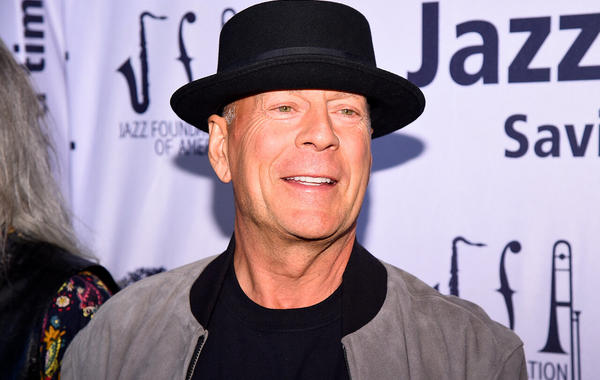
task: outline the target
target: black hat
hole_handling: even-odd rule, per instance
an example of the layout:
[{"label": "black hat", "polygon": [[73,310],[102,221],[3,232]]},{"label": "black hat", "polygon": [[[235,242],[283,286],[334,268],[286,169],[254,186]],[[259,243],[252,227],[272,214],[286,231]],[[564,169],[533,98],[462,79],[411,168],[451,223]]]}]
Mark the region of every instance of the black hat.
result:
[{"label": "black hat", "polygon": [[342,4],[324,1],[271,1],[252,6],[236,14],[223,27],[220,35],[218,67],[216,74],[190,82],[177,90],[171,97],[171,105],[176,114],[184,120],[200,129],[207,131],[207,119],[211,114],[220,113],[225,105],[244,97],[268,91],[290,89],[326,89],[343,91],[360,94],[366,97],[370,106],[373,137],[381,136],[403,127],[415,120],[423,112],[425,101],[422,92],[408,80],[376,67],[369,24],[365,17],[353,8]]}]

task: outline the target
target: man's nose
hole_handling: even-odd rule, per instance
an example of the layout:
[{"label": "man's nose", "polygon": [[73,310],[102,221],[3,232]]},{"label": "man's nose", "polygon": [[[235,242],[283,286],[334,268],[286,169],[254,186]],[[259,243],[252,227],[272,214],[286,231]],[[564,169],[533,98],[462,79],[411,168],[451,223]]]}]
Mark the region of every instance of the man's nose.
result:
[{"label": "man's nose", "polygon": [[328,112],[327,107],[323,106],[324,107],[313,107],[304,115],[301,127],[296,139],[296,145],[299,147],[305,147],[309,146],[318,151],[322,151],[328,149],[336,149],[339,145],[339,139],[335,132],[334,127]]}]

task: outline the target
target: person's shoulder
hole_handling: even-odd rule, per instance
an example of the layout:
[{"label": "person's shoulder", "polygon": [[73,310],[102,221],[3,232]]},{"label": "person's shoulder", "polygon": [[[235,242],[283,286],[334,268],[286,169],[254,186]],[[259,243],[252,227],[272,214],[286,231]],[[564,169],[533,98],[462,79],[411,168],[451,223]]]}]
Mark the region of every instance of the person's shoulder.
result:
[{"label": "person's shoulder", "polygon": [[46,311],[41,323],[42,339],[46,344],[41,344],[39,348],[40,356],[45,364],[42,368],[43,378],[54,379],[60,369],[60,365],[66,349],[78,332],[86,326],[100,306],[109,299],[112,293],[103,280],[91,272],[85,271],[75,274],[65,281],[54,295]]},{"label": "person's shoulder", "polygon": [[[158,305],[165,303],[172,304],[181,301],[185,298],[189,297],[189,289],[193,283],[206,267],[216,256],[211,256],[194,262],[168,271],[155,274],[142,279],[128,286],[121,290],[107,301],[99,312],[97,316],[100,316],[100,311],[104,313],[114,313],[120,310],[147,313]],[[124,306],[126,310],[122,310]]]},{"label": "person's shoulder", "polygon": [[171,317],[179,320],[186,319],[181,323],[190,323],[189,303],[189,289],[208,263],[213,260],[213,256],[168,271],[155,274],[140,280],[122,289],[106,301],[95,314],[93,319],[84,330],[86,334],[79,334],[93,339],[96,333],[100,334],[107,331],[118,331],[131,333],[142,328],[156,319],[162,319]]},{"label": "person's shoulder", "polygon": [[465,373],[476,374],[475,378],[506,379],[527,379],[522,341],[512,330],[491,319],[481,307],[469,301],[457,297],[442,294],[414,276],[389,264],[384,264],[388,274],[388,292],[384,306],[388,312],[386,318],[394,318],[399,320],[399,325],[403,327],[405,341],[412,347],[420,347],[431,357],[446,358],[447,362],[439,368],[441,374],[450,371],[460,378]]},{"label": "person's shoulder", "polygon": [[477,304],[455,296],[442,294],[413,275],[392,265],[384,263],[388,274],[388,288],[389,296],[402,303],[403,307],[410,307],[412,313],[417,313],[425,320],[425,324],[434,325],[443,332],[448,332],[479,336],[484,335],[490,338],[500,347],[504,347],[509,351],[522,346],[522,341],[516,334],[505,326],[491,319],[487,313]]},{"label": "person's shoulder", "polygon": [[[190,287],[214,258],[214,256],[168,271],[149,276],[121,290],[100,307],[90,323],[79,332],[67,350],[63,363],[64,379],[95,378],[105,378],[128,377],[129,374],[155,370],[157,366],[148,366],[147,360],[159,360],[173,354],[178,358],[169,357],[174,361],[161,367],[163,371],[171,370],[183,360],[179,354],[186,352],[191,341],[198,337],[203,328],[191,313],[190,298]],[[152,347],[151,353],[147,350]]]},{"label": "person's shoulder", "polygon": [[174,287],[189,286],[211,261],[212,261],[217,257],[216,255],[207,257],[185,265],[166,271],[154,274],[137,281],[121,290],[118,294],[135,293],[142,292],[148,289],[152,289],[152,291],[161,290],[155,288],[167,283]]}]

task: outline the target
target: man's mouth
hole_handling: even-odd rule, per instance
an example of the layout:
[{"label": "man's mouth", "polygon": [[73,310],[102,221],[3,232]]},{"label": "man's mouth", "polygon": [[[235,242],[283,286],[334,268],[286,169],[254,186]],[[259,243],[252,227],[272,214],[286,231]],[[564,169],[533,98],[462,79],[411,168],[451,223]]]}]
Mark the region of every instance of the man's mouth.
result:
[{"label": "man's mouth", "polygon": [[290,182],[295,182],[300,183],[304,185],[314,186],[327,185],[334,185],[337,181],[333,179],[326,177],[320,177],[300,176],[295,176],[291,177],[287,177],[283,179]]}]

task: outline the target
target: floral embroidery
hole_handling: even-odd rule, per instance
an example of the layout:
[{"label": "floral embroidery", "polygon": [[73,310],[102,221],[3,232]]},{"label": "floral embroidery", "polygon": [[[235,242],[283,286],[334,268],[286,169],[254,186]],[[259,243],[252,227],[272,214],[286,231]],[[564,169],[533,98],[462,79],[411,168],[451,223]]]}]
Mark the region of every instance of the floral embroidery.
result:
[{"label": "floral embroidery", "polygon": [[41,378],[46,380],[59,378],[60,364],[66,348],[77,332],[87,324],[100,305],[104,303],[111,295],[105,284],[96,276],[86,270],[72,277],[63,283],[56,295],[55,300],[50,306],[43,321],[42,340],[40,347],[40,358],[44,366]]},{"label": "floral embroidery", "polygon": [[87,306],[82,308],[83,314],[86,317],[92,317],[95,312],[96,312],[97,308],[96,306]]},{"label": "floral embroidery", "polygon": [[59,307],[63,308],[68,306],[70,304],[70,300],[68,297],[64,296],[61,296],[56,299],[56,303]]},{"label": "floral embroidery", "polygon": [[58,328],[60,325],[60,321],[59,317],[55,315],[50,318],[50,323],[53,327]]},{"label": "floral embroidery", "polygon": [[62,338],[66,333],[66,331],[61,331],[56,329],[51,325],[48,330],[44,332],[43,342],[46,343],[46,355],[44,363],[45,372],[48,373],[50,372],[55,374],[58,369],[59,363],[58,355],[63,344],[63,340]]}]

